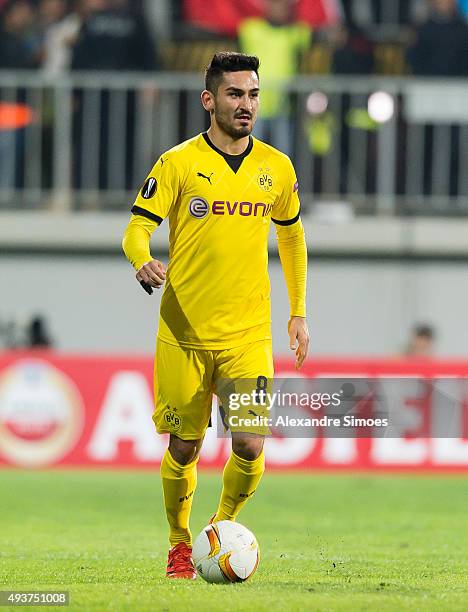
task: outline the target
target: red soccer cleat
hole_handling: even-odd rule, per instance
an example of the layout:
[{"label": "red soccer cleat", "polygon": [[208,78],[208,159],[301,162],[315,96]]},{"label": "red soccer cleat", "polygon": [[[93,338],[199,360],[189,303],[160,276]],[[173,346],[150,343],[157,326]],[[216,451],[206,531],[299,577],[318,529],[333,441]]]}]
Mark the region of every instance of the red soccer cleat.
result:
[{"label": "red soccer cleat", "polygon": [[166,575],[168,578],[179,579],[195,579],[197,576],[196,570],[193,564],[192,557],[192,548],[183,542],[181,542],[169,550]]}]

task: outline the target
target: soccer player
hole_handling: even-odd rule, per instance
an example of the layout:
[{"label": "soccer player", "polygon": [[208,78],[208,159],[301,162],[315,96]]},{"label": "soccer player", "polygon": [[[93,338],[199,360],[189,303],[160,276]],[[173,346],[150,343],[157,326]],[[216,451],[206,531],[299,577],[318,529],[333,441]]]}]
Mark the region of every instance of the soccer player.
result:
[{"label": "soccer player", "polygon": [[[297,179],[291,162],[286,155],[251,136],[259,105],[258,57],[229,52],[215,54],[206,71],[206,86],[200,101],[211,117],[209,130],[164,153],[155,164],[137,197],[132,210],[133,215],[124,236],[123,249],[136,271],[136,280],[157,289],[165,285],[161,303],[155,363],[155,411],[153,417],[158,433],[170,433],[169,445],[161,464],[161,475],[169,533],[170,548],[166,575],[171,578],[196,578],[196,572],[191,557],[192,536],[189,527],[189,519],[197,478],[197,460],[210,418],[213,391],[220,380],[252,379],[261,382],[273,378],[267,242],[271,219],[276,225],[279,253],[287,285],[290,305],[289,333],[291,349],[296,352],[296,367],[300,368],[308,352],[309,336],[305,317],[307,253],[300,213]],[[241,427],[231,429],[232,453],[224,468],[222,493],[213,521],[235,520],[242,507],[255,491],[264,471],[263,432]],[[151,234],[165,217],[169,217],[169,268],[151,256],[149,246]]]}]

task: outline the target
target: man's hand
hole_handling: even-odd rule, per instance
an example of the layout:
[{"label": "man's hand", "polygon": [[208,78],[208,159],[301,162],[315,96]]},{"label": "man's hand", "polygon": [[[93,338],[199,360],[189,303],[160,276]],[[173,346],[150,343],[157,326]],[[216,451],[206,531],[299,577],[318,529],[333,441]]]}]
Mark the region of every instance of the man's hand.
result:
[{"label": "man's hand", "polygon": [[153,259],[142,266],[138,271],[136,275],[136,279],[140,282],[142,281],[150,286],[158,289],[164,284],[166,276],[166,269],[163,263],[157,260]]},{"label": "man's hand", "polygon": [[296,361],[295,365],[296,369],[300,369],[308,353],[309,341],[309,335],[306,318],[295,316],[290,319],[288,326],[288,331],[290,339],[290,349],[296,351]]}]

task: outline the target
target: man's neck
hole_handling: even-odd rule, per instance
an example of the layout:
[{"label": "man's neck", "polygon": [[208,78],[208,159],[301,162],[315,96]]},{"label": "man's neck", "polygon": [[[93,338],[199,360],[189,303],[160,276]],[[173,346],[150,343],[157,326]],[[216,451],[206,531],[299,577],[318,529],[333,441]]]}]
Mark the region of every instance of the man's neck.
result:
[{"label": "man's neck", "polygon": [[233,155],[240,155],[246,150],[249,144],[249,137],[248,135],[239,139],[235,139],[219,129],[216,125],[211,125],[207,132],[207,134],[212,143],[219,149],[225,153]]}]

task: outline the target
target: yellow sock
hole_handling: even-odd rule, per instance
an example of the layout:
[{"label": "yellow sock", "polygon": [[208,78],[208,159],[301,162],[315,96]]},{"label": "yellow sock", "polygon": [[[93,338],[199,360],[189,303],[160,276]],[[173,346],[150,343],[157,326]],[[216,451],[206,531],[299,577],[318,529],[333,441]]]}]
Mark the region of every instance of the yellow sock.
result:
[{"label": "yellow sock", "polygon": [[185,542],[188,546],[192,546],[192,536],[189,527],[189,521],[193,497],[197,482],[197,471],[196,466],[198,458],[191,463],[186,465],[182,465],[175,461],[168,449],[161,463],[160,471],[161,475],[166,513],[170,529],[169,539],[171,547],[181,542]]},{"label": "yellow sock", "polygon": [[263,450],[259,457],[252,461],[246,460],[238,456],[233,451],[225,466],[223,474],[223,489],[218,509],[214,521],[227,520],[235,520],[241,509],[255,491],[264,472],[264,453]]}]

